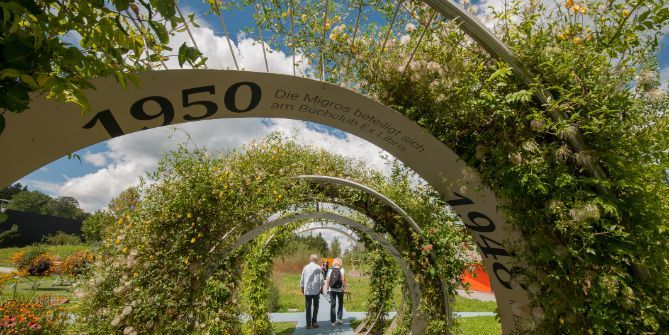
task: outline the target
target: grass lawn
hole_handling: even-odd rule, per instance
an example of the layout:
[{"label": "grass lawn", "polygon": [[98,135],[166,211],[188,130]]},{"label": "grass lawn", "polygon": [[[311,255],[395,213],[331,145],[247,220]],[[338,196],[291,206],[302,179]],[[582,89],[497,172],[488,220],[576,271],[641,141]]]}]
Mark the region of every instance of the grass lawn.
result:
[{"label": "grass lawn", "polygon": [[459,312],[467,311],[468,312],[494,312],[497,306],[496,302],[483,301],[479,301],[474,299],[470,299],[459,296],[456,296],[455,302],[453,308],[454,311]]},{"label": "grass lawn", "polygon": [[[304,310],[304,299],[299,286],[300,274],[273,273],[272,280],[279,292],[279,300],[277,308],[277,312],[287,312],[292,310],[296,310],[300,311]],[[347,311],[366,311],[366,300],[369,284],[369,279],[365,277],[349,277],[347,280],[347,288],[351,293],[351,299],[346,298],[344,305]]]},{"label": "grass lawn", "polygon": [[488,335],[498,335],[502,334],[501,324],[496,320],[494,316],[482,316],[484,317],[479,317],[457,318],[457,327],[456,334],[465,334]]},{"label": "grass lawn", "polygon": [[292,335],[296,327],[297,322],[276,322],[271,324],[275,335]]},{"label": "grass lawn", "polygon": [[[61,282],[57,276],[47,276],[45,277],[33,276],[21,277],[15,287],[11,287],[9,286],[16,281],[12,280],[4,285],[2,289],[2,300],[12,299],[14,298],[21,300],[39,296],[47,295],[55,297],[62,297],[68,299],[73,299],[73,293],[70,285],[66,285]],[[67,277],[62,278],[66,280],[71,279]]]},{"label": "grass lawn", "polygon": [[[51,246],[47,246],[47,252],[51,255],[60,257],[62,259],[68,256],[77,251],[81,251],[90,250],[93,246],[86,244],[79,244],[77,245]],[[15,253],[28,250],[31,247],[11,247],[9,248],[0,248],[0,266],[5,267],[15,267],[15,264],[11,263],[10,258]]]},{"label": "grass lawn", "polygon": [[[300,311],[304,310],[304,299],[300,291],[299,286],[300,274],[273,273],[273,283],[277,286],[279,293],[279,299],[277,312],[287,312],[292,310],[296,310]],[[369,281],[369,277],[353,277],[347,279],[348,289],[351,293],[351,300],[346,299],[344,305],[347,311],[366,311],[366,298],[368,293]],[[457,296],[454,307],[454,311],[487,312],[494,312],[496,308],[496,303],[480,301]],[[399,286],[396,290],[396,304],[400,304],[399,290]]]},{"label": "grass lawn", "polygon": [[[272,277],[272,281],[279,291],[278,308],[277,312],[300,311],[304,311],[304,299],[299,288],[299,284],[300,274],[284,273],[273,273]],[[493,316],[488,317],[479,317],[457,318],[457,334],[496,335],[501,334],[501,325]],[[351,293],[351,300],[345,300],[345,307],[347,311],[366,311],[366,299],[369,287],[369,277],[352,277],[347,279],[348,289]],[[496,302],[488,302],[465,298],[460,296],[455,297],[454,311],[483,312],[494,312],[496,308]],[[400,286],[396,290],[396,304],[400,302],[399,298]],[[354,321],[352,324],[354,330],[361,321]],[[284,334],[292,334],[288,332]]]}]

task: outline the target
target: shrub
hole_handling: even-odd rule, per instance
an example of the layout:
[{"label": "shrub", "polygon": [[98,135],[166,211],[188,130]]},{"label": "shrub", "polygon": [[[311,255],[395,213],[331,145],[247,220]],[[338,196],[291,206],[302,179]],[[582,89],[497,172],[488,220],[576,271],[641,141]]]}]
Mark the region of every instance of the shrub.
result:
[{"label": "shrub", "polygon": [[102,240],[105,228],[106,227],[113,224],[116,220],[112,213],[108,211],[104,210],[99,210],[92,215],[88,217],[82,222],[82,226],[81,228],[83,236],[86,241],[90,243],[98,242]]},{"label": "shrub", "polygon": [[49,297],[39,297],[34,300],[26,302],[19,302],[15,300],[4,301],[0,305],[0,328],[3,334],[62,334],[64,330],[67,315],[63,312],[62,307],[56,307],[49,303]]},{"label": "shrub", "polygon": [[14,279],[15,273],[13,272],[11,273],[1,273],[0,276],[0,293],[2,290],[4,285],[11,280]]},{"label": "shrub", "polygon": [[30,275],[34,275],[38,276],[42,275],[46,275],[50,273],[54,270],[54,258],[47,254],[45,246],[40,245],[31,246],[26,252],[19,252],[11,256],[11,260],[17,265],[19,272],[24,272]]},{"label": "shrub", "polygon": [[44,242],[49,245],[55,246],[81,244],[81,238],[74,234],[70,234],[59,231],[53,235],[49,235],[44,238]]},{"label": "shrub", "polygon": [[93,254],[86,251],[78,251],[69,256],[60,264],[59,268],[60,274],[73,275],[80,275],[87,269],[89,265],[93,262],[94,258]]}]

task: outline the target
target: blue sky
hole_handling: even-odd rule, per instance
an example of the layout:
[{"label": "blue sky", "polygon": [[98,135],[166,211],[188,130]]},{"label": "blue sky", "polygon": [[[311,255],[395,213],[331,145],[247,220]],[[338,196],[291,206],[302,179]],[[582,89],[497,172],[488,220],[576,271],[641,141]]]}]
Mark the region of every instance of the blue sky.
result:
[{"label": "blue sky", "polygon": [[[94,211],[107,205],[108,201],[129,186],[137,182],[138,178],[153,167],[162,153],[174,148],[179,139],[167,139],[171,131],[158,128],[100,143],[78,151],[81,160],[62,158],[26,176],[18,181],[32,189],[39,189],[53,196],[67,195],[77,198],[85,210]],[[205,123],[193,123],[183,126],[199,144],[218,150],[236,147],[271,131],[282,131],[288,133],[298,133],[305,142],[327,147],[337,152],[368,160],[373,166],[384,169],[384,161],[379,155],[380,149],[356,137],[323,125],[289,120],[274,120],[246,119],[242,120],[218,120]],[[225,21],[240,55],[245,56],[240,61],[247,70],[265,71],[259,46],[253,45],[255,33],[245,37],[237,34],[248,25],[254,8],[248,7],[243,10],[224,14]],[[210,68],[220,68],[231,67],[231,57],[222,37],[223,31],[217,16],[202,17],[202,28],[193,28],[200,47],[211,59]],[[282,73],[292,72],[287,50],[269,54],[270,71]],[[665,86],[669,76],[669,34],[663,38],[663,48],[658,58]],[[180,1],[181,8],[186,12],[202,13],[207,10],[207,6],[198,1]],[[190,41],[184,33],[173,39],[176,47],[184,41]],[[213,129],[218,136],[211,136]],[[178,67],[172,62],[171,68]],[[498,0],[486,0],[490,3]]]}]

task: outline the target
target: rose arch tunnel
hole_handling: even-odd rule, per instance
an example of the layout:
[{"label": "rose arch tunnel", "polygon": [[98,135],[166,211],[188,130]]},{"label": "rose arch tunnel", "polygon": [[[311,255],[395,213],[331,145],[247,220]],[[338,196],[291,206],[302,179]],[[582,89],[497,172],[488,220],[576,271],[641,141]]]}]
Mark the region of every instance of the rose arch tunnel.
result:
[{"label": "rose arch tunnel", "polygon": [[[395,111],[353,91],[320,81],[278,74],[235,71],[183,70],[138,73],[140,87],[123,89],[111,77],[92,80],[97,90],[86,93],[92,110],[82,117],[78,107],[35,97],[27,113],[5,113],[7,128],[0,138],[0,152],[17,153],[11,165],[4,164],[0,176],[0,186],[5,186],[47,163],[84,147],[115,137],[151,128],[199,120],[248,117],[285,118],[321,123],[361,137],[387,151],[416,172],[444,197],[466,226],[477,244],[494,290],[504,333],[512,333],[524,320],[531,319],[526,291],[515,283],[512,269],[514,262],[510,246],[521,242],[519,235],[498,210],[496,196],[480,183],[475,173],[462,162],[454,152],[415,123]],[[447,0],[424,0],[447,20],[457,19],[459,27],[494,57],[509,64],[520,79],[527,85],[533,84],[531,75],[509,49],[478,21],[455,3]],[[550,99],[550,94],[538,88],[534,96],[543,103]],[[577,135],[567,139],[572,147],[583,147]],[[587,166],[592,176],[600,178],[602,171],[596,166]],[[391,29],[403,1],[398,1],[390,22]],[[552,111],[551,118],[559,120],[565,117]]]},{"label": "rose arch tunnel", "polygon": [[33,101],[30,112],[6,115],[8,126],[0,140],[0,151],[22,153],[12,164],[3,166],[0,184],[7,185],[28,173],[66,154],[110,138],[151,128],[205,119],[254,117],[294,119],[321,123],[361,137],[387,151],[416,172],[444,197],[463,222],[475,239],[495,293],[504,332],[511,333],[519,319],[531,318],[527,306],[528,301],[526,291],[514,283],[512,271],[513,258],[508,247],[518,239],[518,235],[498,211],[495,195],[480,183],[476,174],[459,159],[455,153],[412,121],[389,108],[364,96],[344,88],[310,79],[275,74],[234,71],[200,70],[179,70],[138,73],[141,88],[122,88],[111,78],[102,78],[92,81],[98,90],[88,92],[92,112],[82,117],[77,106],[38,98]]}]

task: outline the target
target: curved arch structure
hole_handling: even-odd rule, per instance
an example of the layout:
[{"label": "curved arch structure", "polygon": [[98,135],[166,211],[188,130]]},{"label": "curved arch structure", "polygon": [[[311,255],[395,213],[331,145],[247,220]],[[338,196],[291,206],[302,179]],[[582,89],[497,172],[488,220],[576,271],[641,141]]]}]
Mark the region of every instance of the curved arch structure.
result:
[{"label": "curved arch structure", "polygon": [[403,219],[409,224],[412,229],[422,237],[425,237],[421,229],[418,225],[402,208],[389,198],[375,190],[365,185],[346,179],[336,177],[317,175],[301,175],[296,177],[296,178],[310,181],[335,185],[342,185],[354,188],[370,195],[374,197],[390,207],[395,211],[402,216]]},{"label": "curved arch structure", "polygon": [[336,227],[328,226],[323,226],[319,227],[311,227],[307,229],[299,229],[293,232],[296,234],[299,234],[304,233],[310,231],[322,229],[330,230],[341,234],[345,236],[351,240],[357,245],[355,246],[362,246],[362,245],[355,236],[344,230]]},{"label": "curved arch structure", "polygon": [[468,228],[478,246],[495,292],[504,333],[512,333],[523,319],[531,319],[526,290],[513,283],[512,267],[514,263],[510,246],[520,241],[520,236],[497,209],[495,194],[481,184],[476,174],[450,149],[411,120],[381,104],[345,88],[314,80],[278,74],[220,70],[171,70],[136,74],[141,87],[122,88],[113,78],[101,78],[91,81],[98,90],[86,92],[92,111],[82,117],[78,106],[35,97],[27,113],[5,113],[7,127],[0,138],[0,151],[16,158],[11,163],[0,166],[0,187],[6,186],[37,168],[77,150],[111,138],[155,127],[206,119],[256,117],[285,118],[316,122],[337,128],[360,137],[384,149],[416,172],[446,199]]},{"label": "curved arch structure", "polygon": [[422,296],[422,290],[416,281],[415,275],[403,258],[400,253],[388,240],[365,225],[341,215],[325,212],[301,213],[293,216],[276,219],[259,226],[239,237],[235,243],[229,250],[235,250],[254,239],[261,234],[273,228],[282,226],[301,221],[308,221],[325,220],[337,223],[359,230],[368,235],[374,240],[380,243],[381,245],[395,260],[404,274],[405,282],[408,289],[411,302],[411,306],[413,318],[412,319],[411,334],[422,334],[427,325],[425,319],[419,311],[418,306]]},{"label": "curved arch structure", "polygon": [[[537,99],[543,105],[547,105],[552,98],[552,94],[540,85],[535,85],[532,74],[529,70],[507,45],[477,19],[463,8],[453,1],[443,0],[422,0],[449,19],[460,21],[459,27],[483,48],[494,57],[503,61],[509,64],[515,73],[527,87],[535,87],[534,94]],[[587,149],[583,138],[579,131],[575,133],[567,135],[567,139],[573,151],[579,152]],[[590,175],[598,179],[607,179],[606,173],[597,163],[589,161],[585,164]],[[569,119],[564,111],[553,109],[547,110],[554,121],[564,121]],[[597,191],[606,194],[608,191],[600,185],[596,186]]]}]

